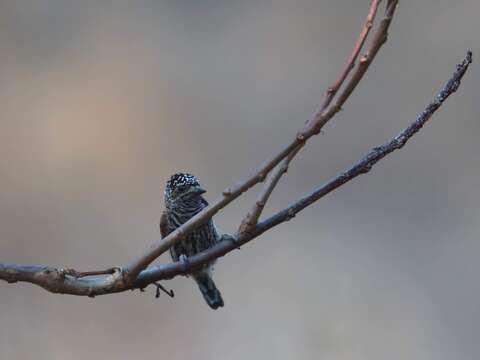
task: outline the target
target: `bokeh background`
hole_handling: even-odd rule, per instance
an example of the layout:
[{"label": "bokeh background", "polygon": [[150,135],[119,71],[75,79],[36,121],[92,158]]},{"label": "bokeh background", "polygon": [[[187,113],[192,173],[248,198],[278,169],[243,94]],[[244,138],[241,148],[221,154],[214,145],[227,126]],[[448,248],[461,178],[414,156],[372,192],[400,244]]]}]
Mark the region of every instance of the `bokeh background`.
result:
[{"label": "bokeh background", "polygon": [[[367,12],[368,0],[262,0],[258,1],[190,0],[146,1],[0,0],[0,261],[49,264],[85,270],[125,264],[159,237],[157,223],[163,204],[163,185],[171,173],[185,169],[199,176],[210,200],[281,147],[315,111],[325,90],[345,62]],[[370,174],[359,178],[315,204],[291,222],[280,226],[217,263],[215,277],[227,304],[215,313],[206,306],[191,279],[177,278],[164,285],[175,290],[177,297],[155,299],[153,289],[88,299],[51,294],[29,284],[0,284],[0,359],[331,359],[339,360],[362,359],[474,359],[480,352],[480,261],[480,175],[479,68],[476,60],[460,89],[405,148],[381,162]],[[275,193],[268,211],[280,208],[342,170],[408,125],[440,88],[469,48],[480,55],[478,16],[480,4],[477,0],[402,0],[387,43],[359,87],[341,112],[294,162],[289,173]],[[255,193],[246,196],[215,218],[224,233],[234,230]]]}]

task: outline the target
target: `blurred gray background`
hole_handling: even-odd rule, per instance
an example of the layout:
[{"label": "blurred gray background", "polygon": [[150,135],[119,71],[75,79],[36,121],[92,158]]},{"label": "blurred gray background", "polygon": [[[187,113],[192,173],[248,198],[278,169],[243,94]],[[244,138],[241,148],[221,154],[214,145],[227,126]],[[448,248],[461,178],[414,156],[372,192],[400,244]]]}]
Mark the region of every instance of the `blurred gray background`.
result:
[{"label": "blurred gray background", "polygon": [[[350,51],[367,12],[368,0],[265,0],[254,1],[189,0],[147,1],[0,0],[0,262],[51,264],[85,270],[125,264],[159,238],[157,222],[163,205],[163,185],[171,173],[185,169],[197,175],[213,200],[226,186],[248,173],[289,139],[316,110],[326,87],[332,83]],[[406,147],[380,163],[370,174],[357,179],[306,210],[292,222],[284,224],[218,262],[214,276],[227,305],[215,313],[206,306],[192,280],[178,277],[164,285],[175,290],[177,297],[155,299],[153,289],[94,298],[53,295],[31,285],[0,283],[0,359],[333,359],[337,360],[364,359],[474,359],[480,353],[479,217],[480,213],[479,70],[476,59],[460,90]],[[409,124],[443,85],[469,47],[480,57],[478,17],[480,4],[477,0],[402,0],[387,43],[359,87],[341,112],[294,162],[275,194],[268,211],[279,209],[356,161],[370,148],[387,140]],[[256,192],[252,192],[215,218],[223,232],[233,231]]]}]

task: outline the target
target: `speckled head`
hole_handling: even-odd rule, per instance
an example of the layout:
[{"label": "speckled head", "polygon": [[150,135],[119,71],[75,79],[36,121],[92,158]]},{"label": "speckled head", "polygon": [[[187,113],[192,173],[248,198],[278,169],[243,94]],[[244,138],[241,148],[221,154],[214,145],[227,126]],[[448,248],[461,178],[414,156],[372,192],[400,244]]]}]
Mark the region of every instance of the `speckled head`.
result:
[{"label": "speckled head", "polygon": [[188,173],[176,173],[170,177],[166,184],[164,195],[166,201],[171,201],[176,199],[186,194],[199,195],[203,194],[205,191],[200,185],[197,178],[193,175]]}]

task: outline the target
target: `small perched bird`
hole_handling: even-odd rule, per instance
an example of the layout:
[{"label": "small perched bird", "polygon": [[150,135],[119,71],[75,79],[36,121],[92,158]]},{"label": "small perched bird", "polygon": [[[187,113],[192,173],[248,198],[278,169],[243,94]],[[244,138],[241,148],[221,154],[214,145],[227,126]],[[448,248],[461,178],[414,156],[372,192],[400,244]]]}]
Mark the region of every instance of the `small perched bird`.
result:
[{"label": "small perched bird", "polygon": [[[160,220],[160,230],[162,237],[166,237],[170,233],[182,225],[208,205],[207,201],[202,196],[206,191],[200,185],[196,177],[187,173],[176,173],[167,181],[164,193],[166,208],[162,214]],[[204,250],[214,245],[220,241],[220,237],[211,218],[208,222],[200,226],[188,234],[185,238],[173,245],[170,249],[170,253],[173,261],[188,261],[187,258]],[[192,273],[192,276],[196,282],[207,304],[213,309],[224,306],[223,300],[211,277],[212,267],[213,263],[210,263],[203,268]]]}]

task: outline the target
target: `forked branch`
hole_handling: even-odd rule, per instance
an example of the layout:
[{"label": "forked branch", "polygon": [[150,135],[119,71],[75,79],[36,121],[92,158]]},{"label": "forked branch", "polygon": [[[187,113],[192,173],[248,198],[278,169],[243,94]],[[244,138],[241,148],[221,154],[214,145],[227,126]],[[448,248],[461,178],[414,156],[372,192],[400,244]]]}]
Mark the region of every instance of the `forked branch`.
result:
[{"label": "forked branch", "polygon": [[201,266],[234,250],[259,236],[273,227],[291,219],[302,210],[324,196],[360,175],[369,172],[376,163],[395,150],[402,148],[411,137],[420,130],[447,98],[456,91],[472,60],[472,55],[470,50],[463,61],[457,67],[456,71],[436,97],[417,118],[410,126],[385,144],[374,148],[357,163],[352,167],[298,200],[286,208],[254,226],[249,232],[243,232],[235,237],[229,237],[209,249],[189,258],[188,264],[178,262],[164,265],[152,266],[141,272],[133,284],[129,285],[123,280],[122,272],[118,270],[105,276],[87,277],[77,278],[70,275],[68,271],[41,265],[30,265],[0,264],[0,279],[11,283],[18,282],[27,282],[35,284],[51,292],[75,295],[94,296],[125,291],[138,288],[142,289],[155,282],[172,278],[179,275],[184,275]]},{"label": "forked branch", "polygon": [[[384,145],[374,148],[354,166],[267,219],[259,222],[260,217],[266,204],[279,181],[293,159],[305,145],[308,139],[320,132],[322,128],[343,106],[361,80],[387,38],[390,24],[394,15],[398,0],[387,0],[385,14],[374,33],[371,43],[362,56],[360,54],[370,32],[381,0],[371,0],[366,20],[345,66],[339,74],[334,84],[328,88],[318,111],[296,136],[274,156],[263,163],[252,175],[225,190],[218,199],[168,236],[152,244],[148,250],[124,268],[113,267],[103,271],[78,272],[74,270],[35,265],[0,264],[0,279],[10,283],[19,282],[27,282],[38,285],[51,292],[75,295],[94,296],[136,289],[142,289],[151,284],[156,284],[157,290],[163,287],[156,282],[188,273],[256,238],[271,228],[291,219],[302,210],[327,194],[360,175],[369,172],[373,165],[390,153],[402,147],[423,126],[450,95],[456,91],[472,60],[472,55],[470,51],[447,83],[437,96],[409,127]],[[255,202],[240,223],[239,229],[234,236],[224,236],[224,240],[209,249],[189,258],[188,263],[177,263],[146,267],[154,260],[195,228],[205,222],[247,190],[266,179]]]},{"label": "forked branch", "polygon": [[[334,84],[327,89],[324,100],[318,111],[315,115],[306,125],[304,130],[298,134],[298,138],[303,138],[307,139],[314,134],[318,134],[326,123],[337,113],[356,87],[368,68],[380,48],[385,42],[387,38],[389,26],[398,2],[398,0],[388,1],[384,18],[375,34],[374,39],[370,47],[360,60],[360,62],[352,78],[348,83],[334,106],[329,109],[330,104],[350,73],[355,68],[355,64],[372,27],[377,10],[381,0],[372,0],[370,6],[368,14],[358,38],[344,68],[339,74]],[[290,163],[303,146],[305,144],[300,144],[278,165],[265,184],[255,203],[246,215],[239,226],[238,233],[249,232],[256,224],[271,194],[281,178],[286,173]]]}]

